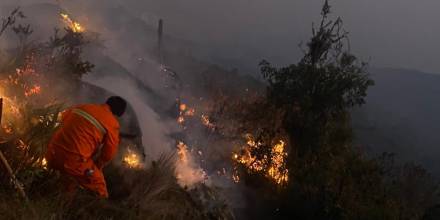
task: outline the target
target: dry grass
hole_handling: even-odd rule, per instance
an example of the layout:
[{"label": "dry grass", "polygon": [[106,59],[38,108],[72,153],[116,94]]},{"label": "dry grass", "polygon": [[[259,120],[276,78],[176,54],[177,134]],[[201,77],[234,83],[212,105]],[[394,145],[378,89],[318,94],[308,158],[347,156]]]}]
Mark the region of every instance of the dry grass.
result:
[{"label": "dry grass", "polygon": [[[173,156],[163,156],[147,169],[131,169],[111,164],[105,171],[109,189],[111,195],[110,199],[106,200],[96,198],[88,192],[80,191],[72,201],[66,201],[57,189],[57,174],[49,171],[44,171],[33,183],[28,190],[30,202],[26,203],[15,195],[12,189],[3,185],[0,188],[0,216],[4,219],[234,219],[225,202],[219,199],[217,191],[202,185],[191,191],[182,188],[178,185],[174,175]],[[213,208],[209,207],[213,204],[217,206]]]}]

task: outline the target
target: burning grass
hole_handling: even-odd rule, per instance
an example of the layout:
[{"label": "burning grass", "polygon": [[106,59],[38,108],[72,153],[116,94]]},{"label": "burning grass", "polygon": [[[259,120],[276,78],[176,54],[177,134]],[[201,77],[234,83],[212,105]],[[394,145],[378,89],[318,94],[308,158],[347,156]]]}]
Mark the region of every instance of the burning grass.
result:
[{"label": "burning grass", "polygon": [[[9,177],[5,175],[0,175],[0,180],[2,184],[0,188],[0,214],[4,217],[10,219],[107,219],[111,218],[122,219],[208,219],[215,215],[215,219],[234,219],[229,209],[217,190],[201,184],[199,180],[191,182],[191,190],[181,186],[183,179],[188,180],[188,176],[176,176],[175,166],[190,165],[188,147],[181,148],[177,158],[173,155],[163,156],[146,168],[135,146],[121,147],[119,159],[104,170],[111,196],[109,200],[99,200],[85,191],[81,191],[72,201],[66,201],[63,195],[59,190],[59,173],[47,169],[47,165],[43,156],[47,142],[57,123],[58,108],[47,108],[43,110],[28,108],[19,110],[24,113],[24,118],[40,118],[34,124],[30,119],[26,130],[18,134],[14,126],[10,141],[2,145],[2,150],[6,155],[18,178],[22,183],[30,200],[27,204],[15,194],[15,190],[8,183]],[[12,196],[14,199],[1,200]]]},{"label": "burning grass", "polygon": [[[81,51],[84,40],[82,34],[85,30],[83,26],[65,14],[60,15],[67,26],[65,36],[60,36],[58,31],[49,42],[29,46],[27,50],[19,51],[19,55],[5,66],[0,66],[0,95],[4,100],[4,115],[0,131],[1,137],[7,141],[0,146],[15,174],[25,190],[30,202],[26,202],[18,196],[11,182],[11,178],[0,164],[0,217],[7,219],[210,219],[234,219],[228,207],[217,189],[194,183],[191,190],[180,185],[176,175],[174,155],[163,156],[150,164],[145,164],[142,154],[133,147],[121,149],[119,159],[104,170],[110,194],[110,200],[99,200],[85,191],[80,191],[73,200],[67,202],[60,190],[58,173],[48,169],[44,155],[49,139],[59,124],[58,117],[64,106],[54,100],[68,101],[72,94],[76,94],[81,76],[89,72],[93,65],[81,59]],[[195,114],[189,107],[181,116],[189,117]],[[181,157],[178,161],[184,161]]]},{"label": "burning grass", "polygon": [[135,169],[139,169],[144,167],[144,165],[142,161],[141,156],[138,152],[133,149],[134,148],[136,148],[136,146],[132,146],[130,145],[125,148],[127,148],[123,156],[122,161],[122,162],[126,167]]}]

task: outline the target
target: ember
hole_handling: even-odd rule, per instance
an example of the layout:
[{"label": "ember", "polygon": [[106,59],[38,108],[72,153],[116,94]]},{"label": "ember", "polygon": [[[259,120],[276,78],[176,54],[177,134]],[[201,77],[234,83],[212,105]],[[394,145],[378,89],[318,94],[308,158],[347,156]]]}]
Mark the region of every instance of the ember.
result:
[{"label": "ember", "polygon": [[179,105],[179,115],[177,119],[177,121],[179,124],[183,124],[186,120],[185,116],[186,117],[191,117],[195,115],[195,110],[194,108],[190,108],[185,104],[183,103]]},{"label": "ember", "polygon": [[41,91],[41,86],[37,85],[34,85],[33,87],[25,91],[25,96],[28,97],[32,95],[39,94]]}]

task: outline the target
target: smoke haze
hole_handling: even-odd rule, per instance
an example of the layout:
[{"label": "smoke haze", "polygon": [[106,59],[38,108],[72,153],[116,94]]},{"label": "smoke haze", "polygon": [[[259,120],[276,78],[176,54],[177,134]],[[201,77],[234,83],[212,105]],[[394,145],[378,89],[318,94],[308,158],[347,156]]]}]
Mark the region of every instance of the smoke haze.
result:
[{"label": "smoke haze", "polygon": [[[42,2],[58,4],[85,22],[98,32],[104,33],[112,27],[122,30],[129,27],[116,26],[136,17],[143,20],[146,25],[156,25],[158,17],[165,20],[165,32],[171,36],[192,42],[198,56],[213,62],[239,68],[253,72],[258,61],[265,58],[279,64],[286,64],[297,60],[301,54],[297,46],[300,41],[305,41],[310,35],[310,24],[319,19],[319,9],[324,1],[294,0],[279,0],[275,1],[255,0],[187,0],[183,1],[171,0],[154,1],[150,0],[143,1],[133,0],[90,1],[78,0],[17,0],[2,0],[2,5],[27,5]],[[437,61],[437,52],[440,46],[437,42],[440,35],[437,23],[440,16],[437,12],[440,2],[433,0],[412,1],[408,0],[378,0],[362,1],[340,0],[330,2],[333,7],[334,15],[341,16],[345,23],[345,28],[350,31],[352,50],[374,66],[411,68],[429,72],[440,72],[440,65]],[[117,36],[106,35],[107,39],[114,40]],[[121,12],[129,13],[131,17],[121,16]],[[131,29],[133,36],[139,31]]]},{"label": "smoke haze", "polygon": [[[119,95],[128,101],[134,110],[137,117],[142,134],[142,143],[144,146],[144,152],[147,160],[151,161],[152,159],[156,160],[164,153],[170,153],[174,142],[167,136],[173,129],[170,123],[166,123],[166,121],[162,121],[155,111],[145,103],[145,95],[141,94],[134,83],[122,78],[112,77],[100,78],[86,77],[85,81],[106,89],[109,91]],[[166,124],[170,124],[168,128]]]},{"label": "smoke haze", "polygon": [[[165,45],[167,49],[190,54],[199,59],[218,64],[227,68],[239,68],[240,71],[257,76],[257,64],[263,58],[279,65],[283,65],[296,62],[302,55],[297,43],[307,41],[311,34],[311,23],[319,21],[319,14],[323,1],[319,0],[279,0],[275,1],[257,0],[187,0],[183,1],[171,0],[156,1],[152,0],[91,0],[1,0],[0,6],[4,6],[0,11],[2,16],[9,12],[12,7],[21,5],[24,12],[29,18],[24,21],[34,25],[36,32],[33,37],[37,39],[45,39],[52,34],[52,27],[63,27],[57,14],[58,10],[65,10],[82,23],[88,31],[98,33],[103,45],[102,53],[118,63],[134,77],[140,80],[158,96],[168,94],[161,87],[158,70],[160,64],[153,61],[151,52],[156,46],[157,40],[156,35],[158,18],[165,19]],[[440,38],[438,26],[440,1],[434,0],[375,0],[363,1],[339,0],[331,2],[334,16],[339,16],[343,19],[345,29],[349,31],[352,52],[375,67],[390,67],[416,69],[427,72],[440,73],[440,64],[437,60],[437,52],[440,48],[436,40]],[[103,86],[111,91],[134,96],[132,101],[147,113],[140,126],[144,132],[152,135],[144,138],[147,145],[160,144],[164,146],[170,145],[167,136],[176,128],[166,125],[161,125],[160,117],[147,102],[142,91],[125,90],[132,82],[114,85],[106,79],[96,79],[95,84]],[[100,68],[105,64],[95,60],[90,60]],[[127,82],[119,78],[111,80],[123,83]],[[160,129],[155,130],[145,127],[150,125]],[[157,150],[152,149],[151,155],[157,155]],[[10,43],[1,38],[3,45]],[[426,155],[431,147],[425,147]],[[50,3],[42,6],[38,3]],[[87,58],[94,58],[93,53]],[[171,96],[164,100],[172,100]],[[412,79],[411,83],[418,83]]]},{"label": "smoke haze", "polygon": [[[31,23],[35,31],[31,39],[36,41],[47,40],[53,33],[53,27],[64,28],[58,13],[64,11],[85,26],[87,36],[96,39],[84,53],[85,59],[96,65],[92,73],[84,77],[84,81],[121,96],[129,102],[136,115],[147,162],[157,159],[163,153],[176,152],[176,142],[185,128],[179,125],[168,110],[176,106],[176,100],[180,95],[179,91],[165,87],[163,65],[181,62],[179,73],[183,86],[190,89],[196,101],[183,100],[188,106],[198,108],[193,121],[199,121],[199,115],[204,113],[197,100],[202,100],[205,88],[195,70],[205,71],[207,79],[214,81],[220,87],[233,93],[241,89],[242,81],[251,81],[249,76],[259,77],[258,64],[263,58],[277,65],[285,65],[297,62],[303,54],[297,44],[307,41],[312,33],[311,24],[320,20],[320,10],[324,1],[320,0],[158,0],[0,0],[0,17],[4,17],[16,6],[20,6],[27,17],[22,23]],[[374,67],[390,67],[414,69],[440,74],[440,64],[437,60],[437,52],[440,48],[440,31],[438,27],[440,0],[372,0],[366,1],[332,0],[333,16],[340,16],[344,22],[344,27],[350,34],[351,51]],[[429,168],[435,175],[440,176],[438,157],[440,151],[435,150],[440,141],[433,131],[440,129],[440,117],[437,112],[428,110],[436,99],[436,85],[426,82],[438,82],[431,78],[420,80],[421,72],[416,72],[416,76],[403,78],[400,70],[391,76],[379,75],[390,70],[375,70],[374,79],[383,80],[370,90],[366,107],[358,114],[368,119],[353,121],[361,125],[359,140],[373,153],[388,151],[395,152],[405,160],[416,160]],[[211,141],[204,132],[207,128],[195,126],[184,131],[192,137],[181,139],[195,152],[188,152],[188,162],[176,165],[179,183],[184,186],[190,186],[208,179],[225,187],[235,207],[244,206],[238,186],[223,177],[231,174],[230,157],[234,146],[229,142]],[[229,70],[237,68],[239,73],[249,74],[239,79],[233,75],[220,75],[227,85],[223,85],[211,69],[194,68],[191,63],[186,66],[187,57],[215,64]],[[157,49],[157,24],[159,19],[164,19],[164,48],[175,56],[165,56],[164,63],[160,63],[156,53],[151,53]],[[0,39],[0,46],[15,45],[16,38],[5,36]],[[405,93],[398,87],[408,83]],[[423,120],[417,119],[421,115],[427,116]],[[424,91],[415,93],[417,88]]]}]

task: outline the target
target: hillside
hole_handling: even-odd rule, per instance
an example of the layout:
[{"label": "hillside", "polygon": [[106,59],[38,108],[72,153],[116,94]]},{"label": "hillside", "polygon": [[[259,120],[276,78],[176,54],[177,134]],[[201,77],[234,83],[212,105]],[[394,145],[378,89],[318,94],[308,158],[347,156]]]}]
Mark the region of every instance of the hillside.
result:
[{"label": "hillside", "polygon": [[368,151],[377,154],[385,151],[395,153],[401,159],[408,161],[414,161],[425,166],[438,177],[440,176],[440,162],[437,160],[440,155],[440,136],[437,134],[440,129],[440,103],[438,100],[438,95],[440,91],[440,75],[425,73],[413,70],[395,69],[385,69],[371,68],[371,75],[377,84],[370,88],[367,97],[367,104],[360,109],[356,109],[353,114],[354,124],[360,144]]},{"label": "hillside", "polygon": [[[304,57],[283,68],[270,59],[254,64],[260,70],[251,75],[225,65],[220,66],[198,57],[194,44],[166,34],[161,38],[157,35],[156,18],[152,21],[111,4],[80,4],[68,12],[57,4],[34,4],[21,8],[28,18],[15,8],[3,22],[5,33],[1,32],[0,59],[0,88],[4,99],[1,135],[4,140],[2,151],[11,165],[13,172],[4,159],[0,168],[0,205],[0,215],[10,219],[300,219],[424,219],[440,200],[437,195],[438,184],[423,167],[436,171],[436,112],[440,107],[434,104],[438,76],[408,70],[371,68],[371,75],[345,42],[347,36],[341,20],[331,17],[329,2],[325,1],[319,28],[313,27],[312,36],[305,46]],[[61,113],[68,106],[83,102],[101,103],[110,95],[120,95],[130,106],[128,113],[120,118],[122,140],[114,160],[103,169],[110,194],[109,200],[95,199],[83,190],[72,199],[65,197],[60,186],[60,173],[51,166],[50,157],[45,156],[47,145],[54,131],[66,125]],[[377,157],[384,151],[396,153],[398,160],[420,162],[423,166],[406,163],[393,164],[393,156]],[[14,188],[22,189],[20,198]]]}]

